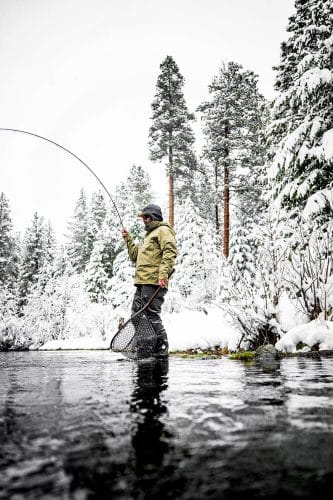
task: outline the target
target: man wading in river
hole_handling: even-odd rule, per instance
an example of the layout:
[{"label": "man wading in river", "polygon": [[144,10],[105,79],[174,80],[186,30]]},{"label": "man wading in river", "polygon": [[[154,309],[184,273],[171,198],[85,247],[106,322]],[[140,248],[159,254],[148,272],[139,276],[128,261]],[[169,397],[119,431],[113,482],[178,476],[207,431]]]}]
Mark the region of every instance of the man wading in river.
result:
[{"label": "man wading in river", "polygon": [[132,314],[141,309],[149,300],[160,285],[161,289],[157,295],[147,308],[146,313],[152,324],[156,334],[157,338],[154,355],[156,357],[164,357],[168,355],[168,342],[167,335],[160,316],[162,304],[163,304],[168,285],[168,278],[174,267],[177,251],[175,236],[175,232],[169,223],[163,221],[162,213],[160,207],[151,203],[143,209],[139,214],[143,221],[146,230],[146,234],[142,245],[136,245],[131,235],[126,229],[122,229],[122,236],[127,243],[128,253],[132,261],[136,264],[135,281],[136,290],[132,306]]}]

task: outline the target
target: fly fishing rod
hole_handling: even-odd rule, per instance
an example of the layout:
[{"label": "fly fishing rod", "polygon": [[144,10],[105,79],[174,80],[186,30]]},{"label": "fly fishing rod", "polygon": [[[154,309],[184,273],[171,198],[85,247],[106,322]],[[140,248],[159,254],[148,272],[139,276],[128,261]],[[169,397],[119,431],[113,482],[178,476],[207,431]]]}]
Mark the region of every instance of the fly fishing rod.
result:
[{"label": "fly fishing rod", "polygon": [[[151,353],[155,345],[156,339],[156,335],[152,325],[148,317],[145,313],[151,303],[161,289],[160,285],[148,302],[135,314],[119,328],[113,338],[110,346],[114,351],[123,353],[127,356],[135,359],[140,355],[147,358],[147,353]],[[107,194],[116,212],[122,227],[124,226],[120,213],[111,195],[105,185],[89,165],[67,148],[56,142],[50,139],[35,133],[19,129],[0,127],[0,131],[16,133],[28,135],[48,142],[68,153],[82,164],[97,180]],[[137,334],[140,329],[141,335]],[[144,331],[144,337],[142,334]],[[127,246],[128,243],[126,239]]]},{"label": "fly fishing rod", "polygon": [[7,128],[0,127],[0,131],[18,133],[27,135],[32,136],[50,143],[68,153],[82,164],[86,168],[87,168],[92,175],[96,178],[99,183],[103,188],[111,201],[113,206],[120,221],[122,228],[124,225],[121,216],[117,207],[107,188],[91,167],[88,166],[84,161],[71,151],[67,148],[54,141],[50,139],[35,133],[24,130],[19,129]]}]

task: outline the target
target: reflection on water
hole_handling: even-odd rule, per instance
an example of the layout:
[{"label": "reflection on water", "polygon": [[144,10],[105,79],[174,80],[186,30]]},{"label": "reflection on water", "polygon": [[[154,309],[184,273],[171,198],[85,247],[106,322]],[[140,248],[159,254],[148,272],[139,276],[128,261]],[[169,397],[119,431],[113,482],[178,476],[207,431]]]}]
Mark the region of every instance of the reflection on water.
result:
[{"label": "reflection on water", "polygon": [[154,360],[149,362],[139,362],[136,367],[135,376],[135,384],[131,399],[130,410],[133,414],[132,435],[132,443],[134,454],[134,463],[135,479],[132,494],[133,498],[155,498],[161,496],[161,492],[171,498],[178,496],[181,482],[175,480],[175,468],[170,459],[171,441],[172,434],[167,429],[167,402],[163,394],[168,387],[168,377],[169,361]]},{"label": "reflection on water", "polygon": [[132,443],[135,454],[135,470],[139,476],[143,476],[162,465],[164,456],[168,451],[167,437],[164,424],[161,418],[167,411],[166,403],[162,399],[162,393],[167,387],[168,361],[156,361],[154,362],[144,362],[138,364],[135,380],[135,387],[131,399],[130,409],[134,416],[134,421],[132,439]]},{"label": "reflection on water", "polygon": [[91,499],[95,498],[130,499],[150,499],[179,498],[184,499],[293,498],[330,497],[333,490],[333,358],[313,359],[286,359],[274,365],[245,364],[228,360],[191,360],[173,359],[169,361],[117,362],[109,352],[66,353],[0,353],[0,499]]}]

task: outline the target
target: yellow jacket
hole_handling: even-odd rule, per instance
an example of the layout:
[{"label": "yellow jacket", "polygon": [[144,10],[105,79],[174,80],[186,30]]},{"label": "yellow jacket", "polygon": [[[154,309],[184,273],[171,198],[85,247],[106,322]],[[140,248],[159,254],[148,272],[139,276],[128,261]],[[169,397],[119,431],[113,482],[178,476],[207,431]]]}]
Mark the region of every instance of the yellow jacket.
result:
[{"label": "yellow jacket", "polygon": [[167,279],[174,267],[177,254],[178,254],[176,245],[175,232],[168,222],[152,221],[146,234],[143,242],[140,246],[135,244],[131,235],[128,236],[127,240],[128,254],[132,261],[136,264],[135,279],[135,284],[149,284],[158,285],[160,279]]}]

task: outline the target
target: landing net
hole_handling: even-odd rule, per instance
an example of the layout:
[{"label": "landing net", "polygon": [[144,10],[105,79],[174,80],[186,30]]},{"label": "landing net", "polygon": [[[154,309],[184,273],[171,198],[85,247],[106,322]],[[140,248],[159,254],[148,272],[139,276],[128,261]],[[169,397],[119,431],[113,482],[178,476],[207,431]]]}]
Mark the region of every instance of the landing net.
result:
[{"label": "landing net", "polygon": [[144,312],[139,312],[127,321],[118,331],[112,339],[110,347],[112,351],[121,353],[126,356],[132,359],[140,359],[152,357],[155,347],[156,341],[156,334],[152,325],[149,319]]}]

